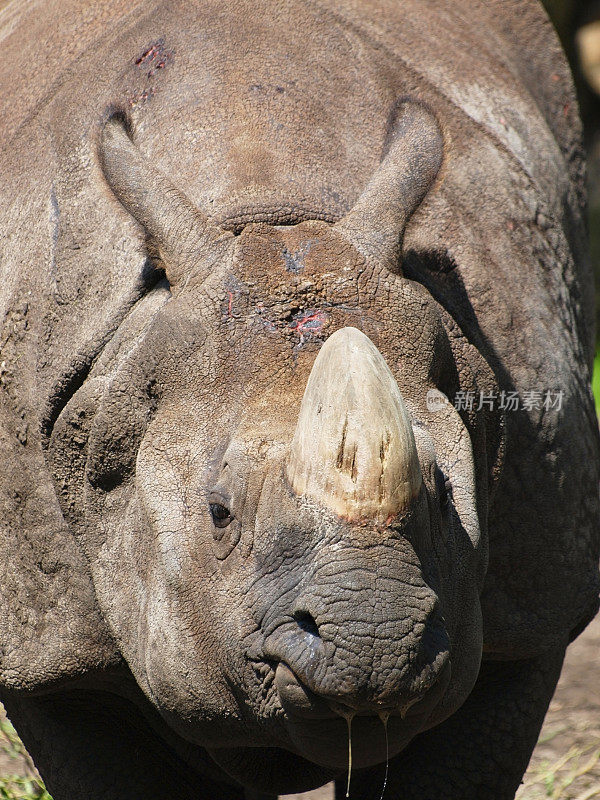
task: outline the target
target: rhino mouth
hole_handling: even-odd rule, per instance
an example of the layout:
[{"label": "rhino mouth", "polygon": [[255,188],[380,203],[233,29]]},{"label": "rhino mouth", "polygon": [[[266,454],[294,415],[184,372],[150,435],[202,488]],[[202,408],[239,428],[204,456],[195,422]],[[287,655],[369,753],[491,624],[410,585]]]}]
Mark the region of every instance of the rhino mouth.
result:
[{"label": "rhino mouth", "polygon": [[397,754],[406,747],[412,738],[427,727],[427,721],[445,695],[451,679],[451,663],[449,659],[444,662],[432,686],[396,705],[354,703],[349,706],[347,697],[343,704],[333,697],[321,697],[311,690],[285,662],[279,662],[275,672],[275,685],[284,713],[284,725],[295,750],[304,758],[329,769],[342,769],[347,768],[350,743],[353,763],[358,768],[373,766]]},{"label": "rhino mouth", "polygon": [[[286,730],[279,746],[261,747],[209,747],[208,751],[215,762],[232,777],[259,792],[286,794],[308,791],[335,779],[344,779],[349,771],[384,764],[404,749],[416,735],[429,727],[428,721],[445,695],[451,676],[451,665],[449,659],[442,669],[436,684],[405,710],[382,707],[379,713],[365,709],[345,715],[343,706],[318,696],[283,662],[264,662],[274,674],[274,684],[284,714],[279,718]],[[351,766],[348,758],[351,750]]]},{"label": "rhino mouth", "polygon": [[378,708],[364,706],[358,701],[355,706],[349,704],[347,699],[340,703],[335,697],[327,698],[321,697],[311,690],[293,671],[284,661],[278,664],[275,673],[275,684],[284,711],[291,717],[301,719],[334,719],[354,717],[378,717],[384,719],[395,716],[407,721],[419,717],[430,711],[444,693],[448,685],[451,674],[451,664],[448,660],[444,665],[433,687],[405,700],[402,704],[393,706],[382,703]]}]

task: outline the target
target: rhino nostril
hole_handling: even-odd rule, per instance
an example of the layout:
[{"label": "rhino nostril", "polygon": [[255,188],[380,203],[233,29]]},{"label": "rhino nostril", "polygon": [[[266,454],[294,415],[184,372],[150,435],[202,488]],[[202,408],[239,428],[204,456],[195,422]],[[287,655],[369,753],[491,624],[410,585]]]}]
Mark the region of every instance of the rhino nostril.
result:
[{"label": "rhino nostril", "polygon": [[313,616],[308,612],[304,610],[299,610],[294,612],[293,617],[299,627],[305,632],[320,638],[318,626]]}]

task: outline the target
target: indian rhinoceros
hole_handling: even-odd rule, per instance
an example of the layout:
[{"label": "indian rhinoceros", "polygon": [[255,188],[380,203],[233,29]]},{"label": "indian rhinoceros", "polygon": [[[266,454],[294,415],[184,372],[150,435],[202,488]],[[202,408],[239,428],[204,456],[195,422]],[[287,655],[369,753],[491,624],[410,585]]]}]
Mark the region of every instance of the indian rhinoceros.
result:
[{"label": "indian rhinoceros", "polygon": [[566,646],[595,614],[598,600],[598,431],[589,384],[593,345],[593,296],[586,246],[580,125],[568,68],[550,24],[538,3],[524,0],[370,0],[129,2],[125,0],[11,1],[1,12],[2,245],[0,695],[56,800],[238,799],[304,791],[334,780],[343,798],[351,755],[350,797],[379,798],[389,755],[386,796],[392,800],[513,798],[558,678]]}]

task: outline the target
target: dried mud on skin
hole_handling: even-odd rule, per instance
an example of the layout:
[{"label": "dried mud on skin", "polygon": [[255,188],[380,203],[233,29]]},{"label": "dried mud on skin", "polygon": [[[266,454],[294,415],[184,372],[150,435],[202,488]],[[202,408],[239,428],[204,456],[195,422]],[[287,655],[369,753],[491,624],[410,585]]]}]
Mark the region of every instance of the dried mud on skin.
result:
[{"label": "dried mud on skin", "polygon": [[[569,649],[557,691],[551,704],[535,751],[522,785],[517,794],[517,800],[600,800],[600,615],[591,624]],[[36,777],[30,762],[6,723],[3,709],[0,704],[0,796],[18,800],[41,797],[35,786],[21,788],[13,780],[14,775],[26,780]],[[287,796],[285,800],[333,800],[332,786],[309,793]]]}]

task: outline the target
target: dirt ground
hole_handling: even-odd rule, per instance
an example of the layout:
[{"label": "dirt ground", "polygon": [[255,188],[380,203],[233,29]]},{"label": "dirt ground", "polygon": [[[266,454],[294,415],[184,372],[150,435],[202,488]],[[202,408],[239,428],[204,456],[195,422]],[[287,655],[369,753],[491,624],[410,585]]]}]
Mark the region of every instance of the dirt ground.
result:
[{"label": "dirt ground", "polygon": [[[561,678],[523,784],[517,795],[518,800],[600,800],[600,615],[569,649]],[[18,800],[40,796],[34,785],[7,779],[10,775],[26,778],[32,774],[30,765],[18,740],[7,724],[0,705],[0,796]],[[321,790],[301,795],[288,796],[287,800],[333,800],[332,787],[325,787]]]},{"label": "dirt ground", "polygon": [[568,650],[560,681],[546,717],[539,741],[524,779],[524,783],[517,795],[518,800],[540,800],[545,797],[554,800],[589,800],[600,797],[600,616],[598,616]]}]

